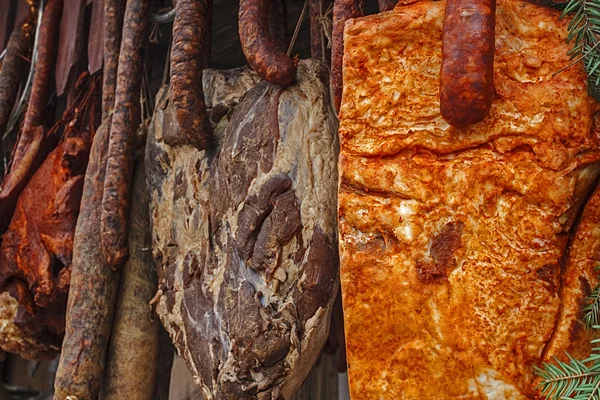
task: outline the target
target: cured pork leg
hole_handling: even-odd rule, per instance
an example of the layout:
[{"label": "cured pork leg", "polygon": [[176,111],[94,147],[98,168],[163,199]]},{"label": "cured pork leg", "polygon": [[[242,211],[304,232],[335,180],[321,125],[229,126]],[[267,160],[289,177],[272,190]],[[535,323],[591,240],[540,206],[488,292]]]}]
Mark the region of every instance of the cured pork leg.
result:
[{"label": "cured pork leg", "polygon": [[204,71],[204,86],[210,119],[216,123],[214,142],[219,146],[202,152],[190,144],[169,146],[169,135],[180,135],[175,110],[165,90],[159,95],[147,146],[147,178],[149,183],[154,258],[158,266],[159,292],[156,310],[206,398],[212,400],[289,399],[305,378],[319,355],[328,334],[330,313],[337,289],[336,204],[336,124],[328,96],[326,67],[315,60],[299,62],[296,84],[284,88],[260,81],[247,72]]},{"label": "cured pork leg", "polygon": [[597,193],[579,224],[577,217],[599,172],[600,144],[595,116],[599,106],[586,93],[586,77],[580,64],[553,76],[555,72],[569,64],[566,21],[558,21],[558,12],[521,1],[497,0],[494,100],[489,114],[482,122],[459,130],[448,125],[439,113],[439,78],[445,1],[426,1],[396,8],[393,12],[351,20],[345,27],[344,84],[340,118],[340,165],[339,214],[341,273],[351,393],[354,400],[383,399],[535,399],[534,367],[552,355],[563,356],[565,350],[585,353],[587,340],[581,340],[578,321],[585,292],[596,284],[594,269],[600,233],[593,223],[599,216]]}]

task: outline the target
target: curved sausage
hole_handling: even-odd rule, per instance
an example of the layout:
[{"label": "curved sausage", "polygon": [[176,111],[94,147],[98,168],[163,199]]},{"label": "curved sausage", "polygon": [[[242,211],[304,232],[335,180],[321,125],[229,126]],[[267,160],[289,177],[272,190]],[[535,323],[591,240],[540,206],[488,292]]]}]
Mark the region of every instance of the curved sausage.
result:
[{"label": "curved sausage", "polygon": [[446,7],[443,34],[443,43],[440,85],[440,110],[443,117],[449,124],[455,127],[463,127],[480,122],[486,117],[490,110],[493,97],[493,71],[495,36],[495,16],[496,4],[495,0],[447,0]]},{"label": "curved sausage", "polygon": [[135,137],[140,121],[140,95],[142,71],[142,50],[144,44],[150,4],[152,0],[128,0],[125,8],[123,35],[119,56],[114,108],[110,132],[106,173],[102,203],[101,228],[101,240],[103,252],[109,265],[114,268],[121,265],[126,261],[128,253],[127,240],[127,226],[130,184],[132,177]]},{"label": "curved sausage", "polygon": [[104,381],[100,396],[100,400],[150,400],[153,396],[157,371],[164,366],[158,364],[159,342],[159,323],[149,304],[157,290],[157,278],[152,256],[152,240],[150,226],[149,200],[144,171],[143,151],[136,162],[132,188],[132,201],[128,232],[130,256],[121,273],[119,288],[112,326],[112,331],[107,351]]},{"label": "curved sausage", "polygon": [[176,13],[173,28],[173,38],[171,56],[171,83],[170,94],[176,113],[177,120],[180,126],[183,137],[176,136],[173,140],[166,141],[168,145],[189,144],[201,149],[207,149],[212,132],[212,128],[206,110],[202,85],[202,78],[203,60],[205,56],[205,36],[208,19],[209,3],[205,0],[178,0],[176,6]]},{"label": "curved sausage", "polygon": [[238,17],[239,25],[239,34],[243,52],[250,65],[258,74],[263,79],[274,84],[284,86],[292,83],[295,79],[297,67],[296,63],[292,59],[279,49],[277,43],[270,34],[269,23],[269,0],[240,0],[239,13]]},{"label": "curved sausage", "polygon": [[55,53],[57,46],[58,31],[60,20],[62,14],[63,0],[50,0],[45,7],[40,27],[38,50],[38,62],[35,68],[35,74],[32,85],[32,90],[24,120],[23,127],[23,133],[38,126],[42,125],[43,118],[50,95],[51,73],[54,67],[56,57]]},{"label": "curved sausage", "polygon": [[364,15],[364,2],[361,0],[335,0],[334,4],[333,15],[332,45],[331,76],[331,82],[333,90],[335,107],[338,112],[340,108],[343,87],[342,74],[343,48],[344,50],[343,35],[345,22],[350,19],[359,17]]}]

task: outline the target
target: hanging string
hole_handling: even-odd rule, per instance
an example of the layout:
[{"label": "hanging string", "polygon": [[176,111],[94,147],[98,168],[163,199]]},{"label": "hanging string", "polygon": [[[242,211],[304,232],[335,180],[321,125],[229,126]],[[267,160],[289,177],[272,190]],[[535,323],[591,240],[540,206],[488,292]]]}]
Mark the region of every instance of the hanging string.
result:
[{"label": "hanging string", "polygon": [[308,0],[305,0],[304,5],[302,9],[302,11],[298,20],[291,40],[288,49],[286,53],[288,57],[289,56],[291,55],[291,52],[296,41],[300,28],[305,16],[308,6]]}]

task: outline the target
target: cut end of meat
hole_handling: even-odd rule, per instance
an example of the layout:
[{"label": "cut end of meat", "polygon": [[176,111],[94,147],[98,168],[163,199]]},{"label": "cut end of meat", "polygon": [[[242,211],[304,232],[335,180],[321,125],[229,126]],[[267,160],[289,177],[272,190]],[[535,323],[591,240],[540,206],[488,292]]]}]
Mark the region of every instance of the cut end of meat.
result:
[{"label": "cut end of meat", "polygon": [[37,322],[31,318],[27,318],[27,315],[17,301],[8,292],[0,293],[0,350],[6,352],[18,354],[25,359],[34,360],[54,359],[58,354],[60,350],[60,338],[45,329]]}]

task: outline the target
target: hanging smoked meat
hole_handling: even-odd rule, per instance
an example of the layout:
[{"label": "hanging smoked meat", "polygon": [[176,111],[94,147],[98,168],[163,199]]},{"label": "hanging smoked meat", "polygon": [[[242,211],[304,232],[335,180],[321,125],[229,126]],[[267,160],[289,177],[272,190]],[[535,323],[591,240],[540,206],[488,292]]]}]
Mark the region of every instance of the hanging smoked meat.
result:
[{"label": "hanging smoked meat", "polygon": [[[29,181],[19,196],[12,219],[7,230],[1,237],[0,250],[0,291],[5,301],[2,318],[15,325],[11,329],[17,333],[5,336],[4,343],[0,341],[0,347],[6,351],[19,353],[26,358],[36,359],[56,356],[64,330],[66,302],[70,279],[74,232],[82,194],[83,183],[93,131],[94,104],[98,103],[96,90],[99,79],[84,74],[78,83],[79,94],[71,108],[66,111],[63,118],[50,132],[54,131],[64,124],[65,128],[62,141],[47,157]],[[19,303],[18,308],[13,300],[7,298],[7,293]]]},{"label": "hanging smoked meat", "polygon": [[425,1],[395,8],[393,12],[351,20],[346,24],[344,50],[344,86],[340,117],[340,168],[339,217],[341,272],[351,398],[364,400],[429,399],[536,399],[533,367],[556,356],[589,354],[589,340],[579,321],[583,299],[597,283],[594,268],[600,263],[599,192],[592,196],[579,223],[577,219],[600,171],[600,132],[597,122],[598,105],[587,95],[585,70],[579,64],[554,75],[569,64],[566,20],[558,22],[559,12],[518,0],[497,0],[493,78],[494,93],[490,111],[482,122],[462,128],[451,127],[441,116],[439,98],[445,1]]},{"label": "hanging smoked meat", "polygon": [[151,202],[153,253],[159,276],[158,314],[205,396],[212,399],[289,399],[302,382],[318,357],[328,335],[330,314],[337,290],[337,252],[335,224],[335,199],[337,150],[336,121],[330,105],[326,66],[314,60],[299,62],[296,83],[285,88],[262,81],[256,84],[256,76],[245,71],[204,71],[204,86],[209,114],[214,125],[213,147],[203,152],[191,144],[165,145],[167,136],[182,137],[175,109],[165,89],[159,96],[148,140],[146,162]]}]

